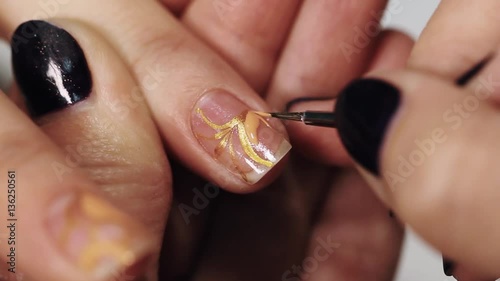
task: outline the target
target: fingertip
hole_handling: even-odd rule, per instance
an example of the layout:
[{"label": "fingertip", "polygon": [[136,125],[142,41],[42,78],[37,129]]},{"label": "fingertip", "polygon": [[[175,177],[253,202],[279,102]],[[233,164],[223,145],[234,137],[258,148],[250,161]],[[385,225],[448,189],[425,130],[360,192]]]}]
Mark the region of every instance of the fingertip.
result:
[{"label": "fingertip", "polygon": [[[349,166],[353,163],[339,137],[338,131],[330,129],[310,126],[305,126],[299,123],[293,123],[289,122],[287,126],[292,142],[299,150],[305,156],[326,164],[334,165]],[[404,67],[414,44],[414,40],[409,36],[402,32],[394,30],[386,30],[378,37],[377,46],[372,60],[368,69],[369,71],[384,72]],[[335,103],[333,99],[327,100],[320,98],[304,98],[292,101],[287,104],[287,111],[299,111],[312,110],[329,111],[333,110]]]},{"label": "fingertip", "polygon": [[410,56],[411,51],[415,43],[414,39],[405,33],[397,30],[390,29],[382,32],[378,39],[377,46],[375,53],[369,68],[370,71],[376,71],[402,68],[406,66],[407,61]]}]

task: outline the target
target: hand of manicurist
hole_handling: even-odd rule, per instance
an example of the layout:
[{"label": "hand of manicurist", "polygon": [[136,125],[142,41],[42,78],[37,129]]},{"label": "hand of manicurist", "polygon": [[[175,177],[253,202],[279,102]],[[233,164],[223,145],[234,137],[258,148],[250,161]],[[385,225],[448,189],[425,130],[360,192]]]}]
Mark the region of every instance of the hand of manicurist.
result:
[{"label": "hand of manicurist", "polygon": [[[495,234],[494,187],[486,176],[487,168],[494,165],[492,145],[473,143],[478,141],[493,142],[494,106],[483,98],[471,118],[461,118],[460,130],[447,130],[447,119],[435,119],[456,101],[463,101],[487,73],[494,73],[495,60],[461,87],[453,85],[456,79],[496,49],[495,17],[479,17],[485,11],[499,10],[493,0],[467,6],[465,1],[443,1],[443,7],[410,56],[409,70],[392,72],[405,66],[414,42],[399,32],[373,30],[386,1],[371,1],[192,0],[141,1],[123,0],[56,1],[48,8],[34,0],[2,2],[0,25],[4,37],[11,40],[16,83],[8,95],[0,100],[0,172],[16,171],[16,270],[27,280],[367,280],[391,280],[396,269],[403,232],[398,220],[388,216],[389,208],[458,264],[454,275],[463,274],[463,279],[495,276],[496,251],[486,248]],[[258,112],[286,109],[333,109],[334,102],[308,99],[336,97],[341,91],[344,103],[340,135],[336,130],[307,127],[269,119]],[[404,149],[419,148],[412,138],[429,136],[443,142],[395,188],[387,183],[384,171],[398,171],[398,154],[410,160]],[[344,145],[375,188],[375,194],[351,167],[352,163]],[[395,86],[376,81],[359,82],[343,90],[352,80],[368,73]],[[0,274],[9,281],[19,277],[8,272],[9,264],[3,263]],[[0,245],[1,259],[8,263],[11,249]],[[460,113],[454,110],[448,117],[455,126]],[[5,203],[9,199],[6,188],[0,197]],[[477,14],[469,24],[460,19]],[[445,132],[435,133],[439,120]],[[7,222],[7,212],[1,212],[0,219]],[[464,168],[475,169],[473,174],[460,171]],[[27,21],[41,17],[47,21]],[[452,25],[461,22],[461,30]]]},{"label": "hand of manicurist", "polygon": [[[498,176],[495,171],[500,154],[497,145],[500,120],[499,104],[500,98],[498,83],[500,76],[500,60],[497,56],[500,41],[499,18],[500,4],[496,1],[443,1],[413,49],[405,69],[394,71],[372,71],[361,80],[357,80],[341,91],[336,102],[338,129],[343,143],[355,161],[358,169],[382,201],[396,213],[397,217],[411,227],[427,241],[441,251],[446,258],[445,269],[448,275],[453,275],[460,280],[495,280],[500,274],[500,226],[498,222],[500,190],[498,186]],[[310,129],[291,123],[289,130],[292,140],[297,136],[314,135],[320,140],[323,136],[321,129]],[[331,103],[323,102],[299,103],[290,110],[321,109],[332,107]],[[329,153],[330,159],[336,159],[334,153]]]}]

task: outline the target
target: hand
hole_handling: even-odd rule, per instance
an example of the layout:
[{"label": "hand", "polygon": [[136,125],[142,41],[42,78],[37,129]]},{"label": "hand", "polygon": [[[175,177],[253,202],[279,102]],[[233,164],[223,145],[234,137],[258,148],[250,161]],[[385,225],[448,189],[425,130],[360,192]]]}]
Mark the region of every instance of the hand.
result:
[{"label": "hand", "polygon": [[[278,122],[270,120],[263,126],[255,113],[248,121],[238,119],[240,113],[250,110],[268,111],[266,104],[225,62],[187,32],[158,3],[151,1],[139,8],[134,1],[95,2],[75,1],[57,5],[59,14],[48,21],[29,21],[18,27],[21,22],[42,11],[35,0],[4,3],[0,17],[3,35],[11,39],[14,69],[17,83],[10,95],[20,108],[29,112],[40,129],[53,140],[41,139],[39,129],[18,124],[17,117],[23,115],[4,99],[0,106],[11,126],[4,126],[1,170],[15,169],[25,177],[26,191],[18,203],[18,244],[25,246],[17,248],[16,272],[28,280],[104,280],[129,278],[128,274],[137,275],[147,264],[132,264],[142,262],[142,257],[149,256],[153,263],[147,274],[154,281],[168,211],[171,203],[171,174],[163,146],[164,141],[170,151],[204,176],[226,189],[244,193],[261,188],[279,172],[279,168],[271,169],[286,154],[287,142],[283,126]],[[84,173],[103,191],[101,196],[135,219],[126,220],[117,215],[97,223],[104,224],[105,235],[120,235],[105,226],[114,224],[131,226],[121,229],[137,240],[129,245],[113,240],[112,249],[104,248],[105,253],[88,253],[82,237],[74,234],[67,240],[64,235],[50,234],[44,226],[53,198],[67,194],[77,194],[91,185],[80,179]],[[214,132],[197,109],[213,122],[224,123],[224,118],[234,119],[238,128],[258,129],[260,134],[250,142],[268,154],[251,158],[265,157],[266,163],[255,165],[255,172],[245,164],[241,145],[234,146],[233,152],[241,156],[232,158],[227,149],[219,156],[214,149]],[[102,254],[106,257],[113,250],[116,256],[111,256],[107,267],[99,268]],[[2,278],[16,279],[21,277],[9,273],[2,261]],[[46,159],[56,144],[63,150],[53,159]],[[3,260],[11,250],[2,246],[0,250]],[[59,232],[62,223],[70,224],[73,220],[50,225]],[[108,17],[118,10],[129,17]],[[2,202],[7,202],[6,193],[2,193]],[[100,207],[97,203],[83,207]],[[6,221],[6,213],[2,212],[2,221]],[[76,224],[91,227],[77,220]],[[90,242],[89,247],[100,246]]]},{"label": "hand", "polygon": [[[161,10],[155,2],[147,2],[139,8],[131,2],[86,2],[60,4],[55,17],[75,18],[83,22],[51,19],[56,25],[69,31],[80,44],[92,74],[93,90],[85,93],[81,101],[70,107],[52,105],[49,111],[37,108],[36,95],[25,82],[19,83],[41,128],[61,147],[79,146],[81,140],[100,140],[89,144],[89,150],[77,160],[117,206],[145,222],[154,235],[151,241],[159,245],[170,195],[170,177],[158,135],[154,133],[151,116],[169,150],[187,166],[227,190],[246,193],[266,186],[279,171],[279,166],[253,185],[244,181],[248,172],[227,171],[228,162],[214,160],[214,156],[205,150],[191,130],[193,109],[206,89],[222,88],[237,95],[248,107],[236,102],[229,108],[225,94],[217,91],[215,102],[226,101],[222,108],[232,114],[246,108],[269,111],[265,103],[217,56],[182,29],[170,15]],[[228,208],[219,219],[223,226],[214,229],[249,244],[247,256],[258,256],[267,268],[259,270],[261,279],[280,278],[295,263],[300,264],[304,258],[303,251],[311,241],[310,248],[313,254],[319,239],[342,248],[330,256],[313,278],[358,273],[360,277],[376,274],[381,279],[390,279],[396,263],[401,231],[396,222],[388,218],[386,209],[365,189],[357,177],[349,173],[339,174],[336,186],[330,193],[332,209],[318,212],[324,218],[340,209],[351,214],[333,222],[320,219],[318,224],[314,223],[314,208],[323,188],[331,188],[331,170],[327,167],[309,165],[300,169],[304,179],[295,179],[294,188],[286,184],[241,202],[229,200],[220,209]],[[295,93],[279,89],[288,81],[273,82],[276,95],[268,94],[269,102],[279,108],[294,97],[306,94],[333,93],[370,66],[382,67],[378,59],[392,57],[389,67],[402,66],[412,42],[397,33],[388,33],[374,39],[348,62],[340,48],[319,56],[330,62],[324,65],[322,61],[313,61],[308,74],[298,72],[287,77],[304,87]],[[221,236],[207,244],[197,271],[186,269],[200,278],[210,278],[226,273],[220,270],[214,272],[208,261],[229,261],[237,263],[240,270],[233,270],[234,278],[245,276],[248,270],[253,270],[245,261],[235,259],[240,253],[236,247]],[[246,211],[250,218],[257,218],[256,207],[261,216],[274,216],[265,222],[273,229],[290,229],[284,242],[283,235],[262,239],[262,244],[251,245],[255,236],[238,235],[235,228],[225,229],[227,216],[236,212],[230,205],[238,203],[241,208],[237,210],[240,219]],[[253,74],[263,72],[264,85],[269,83],[279,53],[291,58],[303,48],[301,37],[309,33],[298,30],[294,49],[279,48],[293,20],[289,19],[282,27],[267,35],[277,40],[256,49],[276,48],[274,63],[266,66],[268,57],[255,56],[265,67],[257,67]],[[35,257],[21,254],[19,263],[27,265],[35,260],[43,271],[26,266],[23,271],[37,278],[53,280],[75,280],[79,274],[75,267],[60,268],[46,267],[55,259],[61,259],[57,252],[49,252],[41,262]],[[338,35],[349,44],[354,38],[351,32],[339,33],[347,26],[364,26],[371,21],[370,11],[382,9],[382,1],[373,1],[371,5],[348,7],[348,13],[364,15],[352,22],[353,17],[346,16],[334,29],[317,29],[327,40]],[[12,34],[16,26],[40,11],[33,1],[6,3],[1,15],[5,35]],[[338,57],[345,59],[343,71],[334,83],[324,71],[339,64]],[[323,7],[309,4],[302,7],[303,21],[308,30],[314,11]],[[273,139],[282,141],[284,134],[279,124],[270,121],[273,129]],[[282,10],[285,18],[290,18],[299,7],[298,3]],[[302,182],[311,183],[312,178],[321,182],[308,189],[301,187]],[[177,244],[189,242],[190,232],[176,240]],[[267,229],[248,224],[247,229],[261,233]],[[324,42],[319,40],[311,46],[323,52]],[[343,206],[353,198],[359,200],[357,205]],[[29,71],[17,72],[18,82]],[[347,162],[345,154],[332,162]],[[352,218],[361,218],[358,224],[351,228]],[[178,257],[187,250],[175,251],[168,252]],[[377,55],[368,63],[364,63],[373,51]],[[250,85],[259,90],[258,78]],[[157,82],[152,69],[161,72]],[[263,28],[275,27],[271,19]],[[315,82],[300,77],[319,77]],[[272,242],[276,248],[260,247]],[[395,53],[391,46],[404,46]],[[215,252],[218,259],[205,259]],[[262,208],[263,201],[274,209]],[[354,232],[364,234],[352,240]],[[370,261],[378,262],[377,268],[372,267]],[[28,203],[35,201],[37,197],[29,197]],[[116,12],[122,17],[108,17]],[[282,249],[277,259],[275,249]],[[367,258],[367,264],[356,261]],[[276,224],[275,218],[282,220],[282,224]],[[181,183],[187,179],[175,177]],[[334,258],[341,262],[332,265]],[[281,73],[278,66],[275,76]],[[12,96],[19,97],[14,89]],[[302,159],[302,166],[309,164]],[[248,25],[244,17],[242,23]]]},{"label": "hand", "polygon": [[350,153],[354,157],[361,172],[382,200],[395,211],[400,219],[406,222],[424,238],[456,263],[448,264],[447,273],[452,274],[460,280],[494,280],[500,273],[499,269],[500,256],[497,250],[500,231],[497,223],[498,203],[497,177],[492,169],[496,164],[497,155],[498,107],[499,96],[496,82],[500,73],[499,60],[495,55],[500,39],[498,14],[500,5],[497,1],[480,1],[473,4],[467,1],[442,1],[441,5],[417,43],[410,57],[407,69],[403,71],[373,72],[367,76],[379,80],[361,80],[347,87],[338,101],[339,131]]},{"label": "hand", "polygon": [[[334,168],[333,164],[348,166],[351,162],[343,149],[334,130],[305,128],[305,126],[288,124],[294,151],[284,176],[271,186],[253,195],[241,196],[223,193],[214,199],[204,195],[204,182],[192,180],[176,181],[173,209],[170,217],[162,270],[165,281],[192,277],[197,280],[299,280],[345,279],[350,280],[391,280],[396,267],[403,230],[395,219],[390,218],[388,209],[379,203],[355,173]],[[357,39],[368,35],[355,32],[378,24],[373,17],[383,9],[384,1],[370,1],[354,5],[331,1],[284,2],[280,1],[195,1],[187,7],[176,9],[182,21],[231,63],[257,92],[261,93],[275,110],[283,110],[286,103],[303,96],[309,97],[333,98],[344,85],[369,69],[386,69],[403,67],[413,43],[408,37],[396,32],[383,32],[371,38],[367,46],[359,45]],[[336,246],[325,259],[315,259],[317,250],[323,253],[322,242],[329,240]],[[332,110],[334,104],[330,101],[320,109]],[[302,109],[315,106],[308,102]]]}]

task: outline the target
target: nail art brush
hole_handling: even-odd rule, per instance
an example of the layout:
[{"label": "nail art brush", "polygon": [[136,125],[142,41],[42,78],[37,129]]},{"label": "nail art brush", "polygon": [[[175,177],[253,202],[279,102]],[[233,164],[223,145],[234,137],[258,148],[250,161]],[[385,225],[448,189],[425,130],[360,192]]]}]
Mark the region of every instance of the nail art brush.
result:
[{"label": "nail art brush", "polygon": [[301,122],[307,125],[316,126],[335,128],[336,127],[335,112],[319,111],[305,111],[303,112],[276,112],[266,113],[270,117],[277,118],[283,120],[296,121]]}]

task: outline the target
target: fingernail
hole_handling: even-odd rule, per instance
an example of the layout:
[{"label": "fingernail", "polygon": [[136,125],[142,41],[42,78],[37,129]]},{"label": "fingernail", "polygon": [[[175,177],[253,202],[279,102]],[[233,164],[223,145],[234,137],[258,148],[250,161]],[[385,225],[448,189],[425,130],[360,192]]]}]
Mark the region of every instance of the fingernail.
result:
[{"label": "fingernail", "polygon": [[60,249],[61,253],[67,257],[69,261],[73,263],[80,272],[91,280],[108,280],[122,276],[127,276],[132,272],[139,275],[137,266],[146,264],[151,254],[151,239],[146,234],[141,225],[137,223],[101,199],[93,195],[85,193],[64,195],[52,204],[47,221],[50,237],[54,237],[56,246]]},{"label": "fingernail", "polygon": [[192,115],[192,130],[202,147],[216,160],[233,173],[239,176],[247,183],[254,184],[264,177],[290,150],[291,146],[283,134],[275,129],[280,125],[278,121],[269,119],[265,115],[251,109],[233,95],[223,90],[215,90],[204,94],[194,107]]},{"label": "fingernail", "polygon": [[354,82],[346,87],[340,94],[335,107],[335,111],[337,116],[338,131],[343,144],[351,156],[361,165],[369,171],[376,175],[380,174],[379,165],[380,151],[387,128],[400,103],[400,95],[398,89],[383,81],[372,79],[361,79]]},{"label": "fingernail", "polygon": [[91,74],[84,54],[78,43],[68,32],[45,21],[29,21],[20,25],[14,33],[11,44],[13,69],[16,80],[26,101],[27,106],[33,116],[39,116],[65,108],[87,98],[91,92],[92,86]]},{"label": "fingernail", "polygon": [[455,263],[450,260],[446,258],[443,257],[443,267],[445,275],[449,276],[453,276],[453,272],[455,268]]}]

